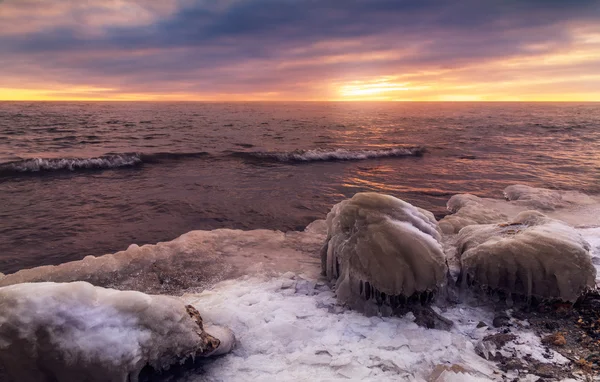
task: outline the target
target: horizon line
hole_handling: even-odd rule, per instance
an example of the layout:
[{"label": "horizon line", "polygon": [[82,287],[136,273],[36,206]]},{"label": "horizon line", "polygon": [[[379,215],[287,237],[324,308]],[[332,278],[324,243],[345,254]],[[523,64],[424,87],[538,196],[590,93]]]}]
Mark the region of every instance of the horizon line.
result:
[{"label": "horizon line", "polygon": [[112,99],[61,99],[55,100],[41,99],[17,99],[13,100],[7,99],[0,99],[0,103],[7,102],[95,102],[122,102],[170,103],[184,102],[191,103],[195,102],[202,103],[261,103],[259,102],[270,103],[600,103],[600,100],[506,100],[334,100],[255,100],[150,100],[146,99],[136,100]]}]

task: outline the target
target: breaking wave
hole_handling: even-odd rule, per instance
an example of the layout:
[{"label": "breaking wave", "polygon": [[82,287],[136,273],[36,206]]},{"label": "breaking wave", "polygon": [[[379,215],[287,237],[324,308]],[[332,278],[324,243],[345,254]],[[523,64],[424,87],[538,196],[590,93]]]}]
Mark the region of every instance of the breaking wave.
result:
[{"label": "breaking wave", "polygon": [[425,151],[424,147],[399,147],[395,148],[364,150],[335,149],[331,150],[323,149],[301,150],[286,152],[226,152],[220,155],[214,156],[206,152],[174,153],[170,152],[148,153],[111,153],[97,157],[87,158],[38,158],[24,159],[0,164],[0,177],[23,174],[54,172],[60,172],[112,169],[138,166],[144,164],[154,164],[186,159],[203,158],[225,159],[230,158],[240,158],[248,160],[276,162],[301,163],[323,161],[351,161],[375,158],[398,157],[415,157],[422,156]]},{"label": "breaking wave", "polygon": [[413,157],[422,156],[426,149],[422,147],[398,147],[394,148],[363,150],[355,150],[339,149],[329,150],[323,149],[303,150],[299,150],[288,152],[235,152],[231,155],[248,159],[284,162],[304,162],[327,161],[345,161],[362,160],[375,158],[398,157]]},{"label": "breaking wave", "polygon": [[195,158],[204,156],[209,154],[203,152],[197,153],[159,153],[147,154],[139,153],[109,154],[97,157],[89,158],[39,158],[25,159],[8,163],[0,164],[0,176],[8,176],[16,174],[25,173],[54,172],[59,171],[77,171],[90,170],[109,169],[138,166],[144,163],[157,163],[167,160],[174,160],[186,158]]}]

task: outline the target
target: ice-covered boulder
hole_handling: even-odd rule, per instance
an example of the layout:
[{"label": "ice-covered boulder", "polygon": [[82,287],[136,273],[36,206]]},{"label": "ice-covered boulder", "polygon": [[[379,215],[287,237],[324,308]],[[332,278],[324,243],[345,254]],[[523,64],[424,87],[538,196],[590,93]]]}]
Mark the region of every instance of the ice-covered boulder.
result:
[{"label": "ice-covered boulder", "polygon": [[524,211],[508,222],[500,224],[472,225],[463,228],[458,235],[457,245],[461,266],[461,277],[464,282],[472,283],[495,290],[500,290],[525,296],[537,296],[543,298],[559,298],[566,301],[575,301],[586,288],[594,286],[596,272],[589,253],[590,246],[576,230],[560,221],[552,219],[537,211]]},{"label": "ice-covered boulder", "polygon": [[439,225],[443,233],[448,234],[458,233],[463,227],[476,224],[486,224],[502,222],[508,220],[510,215],[518,213],[524,209],[521,207],[514,207],[503,200],[498,200],[482,198],[469,194],[458,194],[451,197],[447,203],[447,208],[451,213],[440,220]]},{"label": "ice-covered boulder", "polygon": [[567,208],[575,206],[590,205],[594,205],[598,203],[598,199],[577,191],[573,191],[553,190],[541,188],[537,188],[524,185],[513,185],[506,188],[503,193],[506,199],[518,205],[523,205],[529,208],[544,211],[550,211],[562,208]]},{"label": "ice-covered boulder", "polygon": [[322,271],[328,278],[335,279],[338,298],[352,306],[361,308],[366,300],[393,307],[406,298],[419,293],[435,291],[444,284],[447,270],[444,253],[440,242],[441,236],[433,214],[389,195],[373,193],[358,193],[352,198],[335,205],[327,217],[327,239],[322,254]]},{"label": "ice-covered boulder", "polygon": [[33,283],[19,284],[0,288],[0,380],[27,382],[51,381],[55,382],[86,381],[135,381],[145,365],[157,370],[162,370],[189,357],[214,355],[231,349],[234,341],[233,334],[223,329],[216,330],[219,340],[207,333],[197,310],[174,297],[151,295],[130,291],[120,291],[96,287],[84,282],[68,283]]},{"label": "ice-covered boulder", "polygon": [[470,194],[460,194],[452,196],[447,203],[447,209],[451,214],[440,220],[439,225],[444,234],[455,234],[468,225],[499,223],[515,218],[519,213],[529,210],[535,210],[540,211],[552,218],[561,220],[573,226],[593,226],[600,225],[600,197],[592,196],[575,191],[565,191],[531,187],[524,185],[513,185],[508,187],[503,191],[504,199],[481,198]]}]

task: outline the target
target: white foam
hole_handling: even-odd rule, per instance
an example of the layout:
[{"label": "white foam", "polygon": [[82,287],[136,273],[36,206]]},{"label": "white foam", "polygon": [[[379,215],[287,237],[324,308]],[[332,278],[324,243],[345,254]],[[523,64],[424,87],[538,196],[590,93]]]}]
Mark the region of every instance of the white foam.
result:
[{"label": "white foam", "polygon": [[62,158],[52,159],[36,158],[5,164],[0,167],[0,172],[30,172],[51,171],[66,170],[73,171],[79,169],[99,169],[125,167],[137,165],[143,162],[138,154],[120,154],[93,158]]},{"label": "white foam", "polygon": [[282,153],[263,153],[257,156],[272,157],[284,162],[289,161],[321,161],[344,160],[361,160],[373,158],[398,157],[405,156],[415,156],[422,155],[424,150],[421,148],[389,148],[385,149],[361,150],[336,149],[332,150],[317,149]]}]

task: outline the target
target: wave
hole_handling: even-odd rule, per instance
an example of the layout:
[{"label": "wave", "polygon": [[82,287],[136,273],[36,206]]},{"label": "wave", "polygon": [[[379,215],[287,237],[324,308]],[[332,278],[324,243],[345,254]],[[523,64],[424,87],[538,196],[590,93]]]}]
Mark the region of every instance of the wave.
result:
[{"label": "wave", "polygon": [[72,171],[90,169],[103,169],[135,166],[142,163],[141,158],[135,154],[129,155],[125,153],[120,155],[109,155],[93,158],[56,158],[50,159],[38,158],[28,159],[2,164],[0,166],[0,174],[5,175],[20,173],[27,173],[53,171],[62,171],[60,170]]},{"label": "wave", "polygon": [[[24,159],[0,164],[0,177],[22,174],[56,172],[69,172],[91,170],[114,169],[118,168],[139,166],[145,164],[154,164],[172,161],[199,158],[209,158],[213,156],[206,152],[189,152],[185,153],[160,152],[156,153],[110,153],[98,157],[84,158],[38,158]],[[324,149],[300,150],[285,152],[227,152],[214,158],[239,158],[258,161],[269,161],[294,163],[324,161],[348,161],[392,157],[413,157],[422,156],[425,151],[423,147],[398,147],[393,148],[366,150],[354,150],[340,149],[328,150]]]},{"label": "wave", "polygon": [[206,156],[209,154],[204,152],[190,153],[174,153],[162,152],[149,154],[139,153],[109,154],[97,157],[87,158],[38,158],[26,159],[0,164],[0,176],[8,176],[16,174],[65,171],[74,171],[112,169],[118,168],[138,166],[144,163],[158,163],[169,160],[174,160],[186,158],[196,158]]},{"label": "wave", "polygon": [[230,155],[247,159],[272,161],[283,162],[304,162],[327,161],[351,161],[377,158],[398,157],[413,157],[422,156],[426,150],[422,147],[399,147],[392,148],[365,150],[357,150],[337,149],[329,150],[323,149],[303,150],[299,150],[288,152],[235,152]]}]

